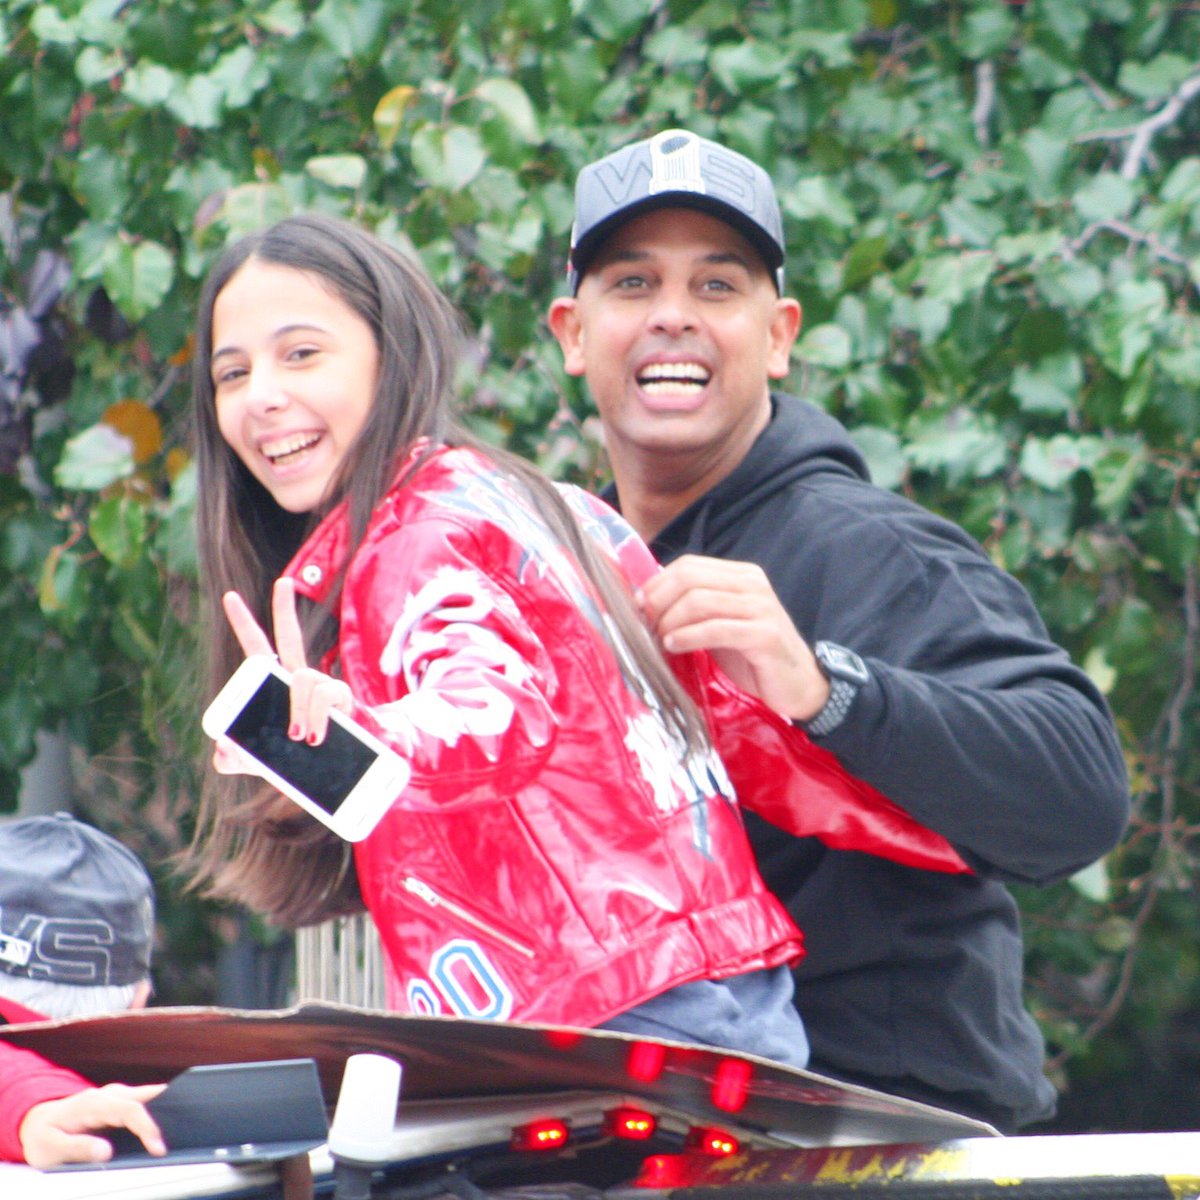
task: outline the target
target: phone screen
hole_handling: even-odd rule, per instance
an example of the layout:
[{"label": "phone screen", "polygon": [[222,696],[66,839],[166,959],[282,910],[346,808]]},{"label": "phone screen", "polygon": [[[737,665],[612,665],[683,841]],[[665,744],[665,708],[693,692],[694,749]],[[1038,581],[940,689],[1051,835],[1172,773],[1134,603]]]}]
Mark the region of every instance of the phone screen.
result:
[{"label": "phone screen", "polygon": [[226,731],[228,737],[327,812],[334,813],[375,762],[376,753],[342,726],[330,719],[325,741],[316,747],[287,737],[290,714],[290,691],[286,682],[269,673]]}]

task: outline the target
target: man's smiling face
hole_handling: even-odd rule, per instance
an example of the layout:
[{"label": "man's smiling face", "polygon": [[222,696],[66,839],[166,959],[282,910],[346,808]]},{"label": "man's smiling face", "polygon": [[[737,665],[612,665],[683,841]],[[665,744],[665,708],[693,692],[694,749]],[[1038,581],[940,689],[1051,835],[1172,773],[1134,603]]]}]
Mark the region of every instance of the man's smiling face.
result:
[{"label": "man's smiling face", "polygon": [[663,208],[633,218],[615,231],[590,263],[575,298],[556,301],[550,312],[550,326],[562,346],[567,373],[585,376],[603,423],[614,470],[640,456],[669,457],[677,464],[692,459],[711,485],[738,464],[769,418],[769,379],[784,377],[800,317],[797,302],[778,298],[771,274],[753,246],[724,221],[689,208]]}]

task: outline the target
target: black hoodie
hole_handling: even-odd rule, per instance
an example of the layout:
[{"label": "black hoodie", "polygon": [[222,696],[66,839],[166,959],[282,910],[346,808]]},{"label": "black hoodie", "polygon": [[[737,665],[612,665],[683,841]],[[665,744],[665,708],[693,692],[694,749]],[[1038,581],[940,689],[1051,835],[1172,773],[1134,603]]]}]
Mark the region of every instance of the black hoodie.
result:
[{"label": "black hoodie", "polygon": [[688,553],[759,563],[806,641],[827,639],[857,651],[872,673],[841,726],[820,741],[849,768],[955,844],[976,876],[938,875],[791,837],[748,813],[747,821],[766,882],[785,901],[805,935],[808,954],[797,973],[797,1002],[808,1027],[815,1070],[976,1115],[1007,1130],[1051,1115],[1055,1092],[1042,1072],[1043,1042],[1022,1002],[1023,952],[1016,905],[1001,880],[1043,883],[1067,876],[1110,850],[1124,830],[1130,800],[1123,758],[1107,704],[1086,675],[1053,643],[1025,590],[959,528],[870,481],[865,463],[840,424],[803,400],[776,394],[772,420],[736,469],[664,528],[651,547],[663,563]]}]

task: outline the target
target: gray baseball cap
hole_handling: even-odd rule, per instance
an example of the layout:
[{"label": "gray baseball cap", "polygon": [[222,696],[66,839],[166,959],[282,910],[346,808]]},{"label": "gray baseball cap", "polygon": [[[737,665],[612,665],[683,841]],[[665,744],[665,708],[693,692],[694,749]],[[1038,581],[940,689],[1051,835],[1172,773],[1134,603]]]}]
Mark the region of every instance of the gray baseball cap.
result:
[{"label": "gray baseball cap", "polygon": [[32,979],[81,986],[124,986],[149,978],[154,931],[154,885],[136,854],[110,836],[66,813],[0,822],[0,971]]},{"label": "gray baseball cap", "polygon": [[685,130],[671,129],[622,148],[583,168],[577,177],[568,277],[572,293],[577,292],[583,274],[606,238],[620,225],[643,212],[665,207],[689,207],[713,215],[732,226],[755,246],[772,272],[777,288],[782,295],[785,246],[781,216],[772,181],[765,171],[746,156]]}]

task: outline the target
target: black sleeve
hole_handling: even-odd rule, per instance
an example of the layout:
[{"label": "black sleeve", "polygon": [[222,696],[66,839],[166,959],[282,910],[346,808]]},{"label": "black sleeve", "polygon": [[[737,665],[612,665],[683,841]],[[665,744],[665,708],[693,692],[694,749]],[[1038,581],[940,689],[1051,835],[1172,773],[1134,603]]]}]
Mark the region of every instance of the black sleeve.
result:
[{"label": "black sleeve", "polygon": [[808,607],[811,627],[800,632],[841,642],[864,656],[873,678],[859,693],[843,725],[819,742],[853,771],[952,842],[977,871],[1007,880],[1043,883],[1067,876],[1109,851],[1122,835],[1129,815],[1129,790],[1123,755],[1108,705],[1088,676],[1050,638],[1026,591],[957,528],[920,510],[902,506],[897,512],[847,514],[852,555],[827,551],[820,558],[819,602]]}]

